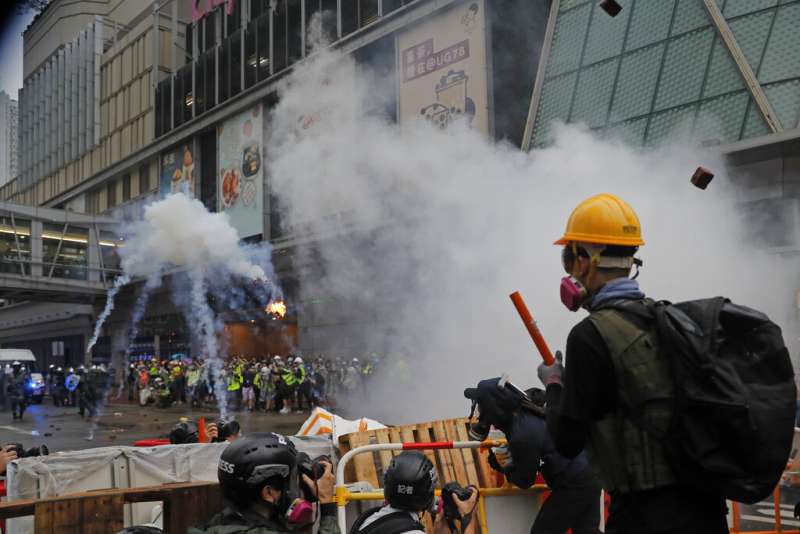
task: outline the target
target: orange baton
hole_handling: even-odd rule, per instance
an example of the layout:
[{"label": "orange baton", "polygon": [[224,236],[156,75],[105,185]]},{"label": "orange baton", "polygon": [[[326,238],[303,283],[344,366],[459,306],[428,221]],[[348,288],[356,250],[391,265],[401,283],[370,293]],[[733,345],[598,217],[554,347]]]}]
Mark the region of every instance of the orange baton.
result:
[{"label": "orange baton", "polygon": [[545,340],[537,326],[520,293],[516,290],[510,297],[525,326],[545,363],[549,366],[554,364],[555,360]]}]

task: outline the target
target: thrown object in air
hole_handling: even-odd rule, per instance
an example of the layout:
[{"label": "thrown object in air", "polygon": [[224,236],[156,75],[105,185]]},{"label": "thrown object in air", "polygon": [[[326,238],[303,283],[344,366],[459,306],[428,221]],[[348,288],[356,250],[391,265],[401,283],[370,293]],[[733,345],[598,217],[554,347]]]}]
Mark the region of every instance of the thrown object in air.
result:
[{"label": "thrown object in air", "polygon": [[622,6],[615,0],[602,0],[599,5],[606,13],[612,17],[616,17],[622,10]]},{"label": "thrown object in air", "polygon": [[705,190],[710,182],[714,178],[714,174],[711,171],[701,166],[696,169],[691,179],[692,184],[700,189]]}]

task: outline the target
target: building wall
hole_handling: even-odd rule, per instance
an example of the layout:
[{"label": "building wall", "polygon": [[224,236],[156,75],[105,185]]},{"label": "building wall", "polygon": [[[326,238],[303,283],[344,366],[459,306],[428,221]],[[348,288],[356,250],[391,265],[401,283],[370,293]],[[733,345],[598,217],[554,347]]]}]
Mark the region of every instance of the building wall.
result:
[{"label": "building wall", "polygon": [[0,186],[6,183],[17,175],[17,102],[9,97],[7,93],[0,91]]},{"label": "building wall", "polygon": [[[24,179],[11,182],[0,188],[0,198],[28,205],[39,205],[153,142],[154,114],[151,100],[154,72],[169,73],[170,21],[163,13],[159,20],[159,41],[158,68],[154,70],[153,33],[154,20],[151,5],[145,2],[111,1],[92,20],[74,14],[77,4],[93,4],[93,2],[55,1],[25,33],[26,46],[25,65],[28,75],[23,92],[23,146],[26,152],[22,159],[26,174]],[[90,57],[82,53],[78,56],[82,68],[69,62],[70,51],[79,47],[93,35],[97,39],[94,54]],[[57,39],[41,37],[41,29],[58,26]],[[178,13],[186,22],[189,18],[189,3],[181,2]],[[76,27],[75,19],[89,21],[86,27]],[[41,61],[38,69],[29,69],[29,61]],[[72,84],[81,96],[70,98]],[[69,41],[67,31],[74,32]],[[49,57],[41,58],[48,49]],[[79,106],[71,105],[73,99]]]},{"label": "building wall", "polygon": [[[600,3],[586,0],[561,0],[533,132],[532,147],[549,143],[553,120],[588,124],[591,128],[617,135],[633,145],[657,145],[676,128],[687,128],[701,142],[729,142],[766,134],[770,131],[748,92],[732,58],[712,24],[701,0],[639,0],[625,3],[621,13],[613,19],[598,7]],[[800,112],[800,2],[796,0],[716,0],[718,5],[784,129],[797,128]]]}]

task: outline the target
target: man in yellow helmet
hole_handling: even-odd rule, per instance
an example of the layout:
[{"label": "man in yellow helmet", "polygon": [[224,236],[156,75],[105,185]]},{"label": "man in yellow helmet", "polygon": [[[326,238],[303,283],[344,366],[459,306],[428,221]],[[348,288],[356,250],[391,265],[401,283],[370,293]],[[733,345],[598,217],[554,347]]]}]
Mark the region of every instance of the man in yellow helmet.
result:
[{"label": "man in yellow helmet", "polygon": [[667,460],[663,445],[635,422],[626,406],[631,397],[646,407],[639,416],[651,422],[671,420],[673,383],[668,365],[657,349],[658,338],[650,299],[646,299],[630,270],[642,264],[634,256],[643,242],[638,216],[628,204],[614,195],[601,194],[581,202],[570,215],[564,235],[554,244],[562,246],[562,262],[567,275],[561,281],[561,301],[571,312],[584,308],[590,313],[571,330],[566,343],[566,368],[559,363],[539,366],[539,376],[547,389],[547,423],[559,453],[569,458],[575,457],[585,448],[605,488],[611,495],[611,507],[606,534],[713,534],[728,533],[724,499],[679,484],[674,468]]}]

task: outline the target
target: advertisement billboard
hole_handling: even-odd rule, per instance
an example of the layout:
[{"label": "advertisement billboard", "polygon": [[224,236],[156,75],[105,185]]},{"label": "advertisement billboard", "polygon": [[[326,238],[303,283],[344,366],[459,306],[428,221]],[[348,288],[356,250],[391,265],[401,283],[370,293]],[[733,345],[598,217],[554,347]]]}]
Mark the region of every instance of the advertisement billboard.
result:
[{"label": "advertisement billboard", "polygon": [[160,198],[172,193],[183,192],[191,197],[195,196],[196,187],[198,184],[197,179],[200,166],[196,151],[192,142],[187,142],[161,155],[161,170],[159,188]]},{"label": "advertisement billboard", "polygon": [[228,120],[218,127],[218,160],[219,170],[217,184],[218,211],[227,213],[240,238],[244,238],[263,233],[263,190],[264,176],[262,156],[263,124],[263,110],[261,104]]},{"label": "advertisement billboard", "polygon": [[467,0],[443,11],[434,13],[429,19],[409,29],[399,33],[397,38],[399,98],[398,112],[400,124],[407,124],[421,117],[444,129],[457,120],[463,119],[472,127],[487,135],[491,133],[490,120],[490,103],[487,50],[487,20],[484,0]]}]

